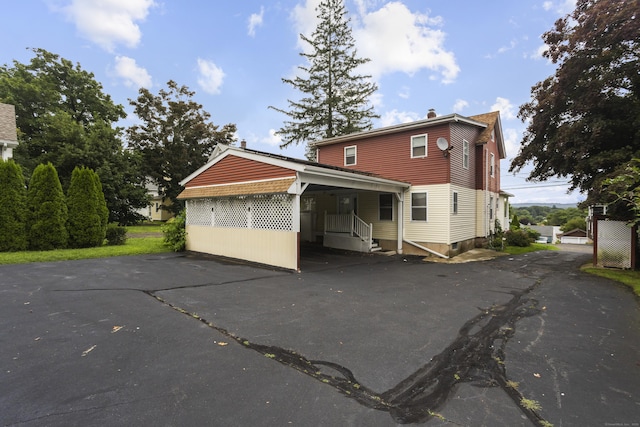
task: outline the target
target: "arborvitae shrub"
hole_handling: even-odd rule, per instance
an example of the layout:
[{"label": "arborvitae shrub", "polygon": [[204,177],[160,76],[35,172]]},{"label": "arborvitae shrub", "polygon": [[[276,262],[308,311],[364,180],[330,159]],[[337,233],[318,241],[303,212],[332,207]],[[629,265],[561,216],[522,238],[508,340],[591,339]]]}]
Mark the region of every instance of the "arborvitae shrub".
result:
[{"label": "arborvitae shrub", "polygon": [[28,240],[29,250],[47,250],[63,248],[67,246],[68,235],[66,230],[67,214],[67,207],[64,195],[57,171],[51,163],[38,165],[33,172],[27,194],[27,218]]},{"label": "arborvitae shrub", "polygon": [[93,175],[93,171],[84,167],[76,167],[73,171],[69,187],[67,193],[67,201],[68,213],[67,228],[69,235],[69,246],[73,248],[82,248],[98,246],[102,245],[104,238],[104,234],[102,230],[102,222],[98,194],[97,196],[98,189]]},{"label": "arborvitae shrub", "polygon": [[27,194],[21,168],[12,160],[5,161],[0,158],[0,251],[19,251],[27,249],[26,212],[26,200]]}]

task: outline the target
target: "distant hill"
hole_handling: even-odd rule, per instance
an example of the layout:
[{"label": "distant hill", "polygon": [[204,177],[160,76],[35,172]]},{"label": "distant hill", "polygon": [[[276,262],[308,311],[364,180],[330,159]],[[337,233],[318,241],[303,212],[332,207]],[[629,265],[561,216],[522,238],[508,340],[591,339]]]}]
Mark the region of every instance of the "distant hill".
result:
[{"label": "distant hill", "polygon": [[574,208],[578,207],[576,203],[570,204],[564,203],[511,203],[510,205],[516,208],[520,208],[534,206],[555,207],[559,209]]}]

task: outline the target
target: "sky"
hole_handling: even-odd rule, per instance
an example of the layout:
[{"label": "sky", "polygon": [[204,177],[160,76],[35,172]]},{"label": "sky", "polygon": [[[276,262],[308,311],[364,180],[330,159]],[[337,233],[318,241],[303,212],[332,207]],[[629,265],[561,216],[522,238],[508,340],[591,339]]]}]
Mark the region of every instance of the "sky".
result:
[{"label": "sky", "polygon": [[[236,124],[238,141],[245,139],[249,148],[304,159],[304,146],[295,146],[282,150],[276,133],[287,117],[268,106],[289,110],[288,100],[297,101],[302,95],[281,79],[294,77],[305,62],[300,53],[307,48],[299,35],[311,35],[316,25],[319,0],[237,1],[157,0],[4,0],[3,24],[0,28],[0,64],[28,63],[34,55],[28,48],[41,48],[71,61],[92,73],[115,102],[124,106],[129,116],[120,125],[126,127],[138,121],[128,100],[137,98],[141,86],[157,94],[171,79],[195,92],[194,100],[202,105],[215,125]],[[345,0],[358,56],[371,59],[361,71],[370,76],[379,88],[371,99],[379,118],[374,121],[374,128],[423,119],[431,107],[440,115],[455,113],[465,116],[500,110],[507,155],[501,162],[501,188],[515,196],[511,203],[576,203],[586,198],[578,192],[568,193],[567,179],[559,178],[540,183],[527,182],[529,167],[514,175],[508,172],[510,161],[517,155],[525,125],[517,116],[519,106],[531,100],[531,87],[554,73],[557,67],[542,56],[545,46],[540,35],[553,28],[554,22],[575,9],[575,0],[494,0],[483,2],[468,0]]]}]

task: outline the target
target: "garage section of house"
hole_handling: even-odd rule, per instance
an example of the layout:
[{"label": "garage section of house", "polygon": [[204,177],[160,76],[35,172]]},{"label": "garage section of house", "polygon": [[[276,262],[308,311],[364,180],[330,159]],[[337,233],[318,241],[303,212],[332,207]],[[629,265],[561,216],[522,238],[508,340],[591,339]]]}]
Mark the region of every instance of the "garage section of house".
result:
[{"label": "garage section of house", "polygon": [[[351,244],[363,251],[368,251],[372,244],[371,224],[364,223],[352,212],[339,212],[341,195],[363,192],[373,194],[395,194],[398,199],[397,209],[401,210],[404,193],[409,184],[362,173],[267,153],[235,147],[218,147],[209,162],[180,183],[186,188],[179,196],[186,204],[187,250],[243,260],[295,270],[300,270],[300,240],[315,241],[318,235],[326,235],[328,231],[337,231],[325,240],[325,246],[349,249]],[[396,236],[400,236],[398,245],[401,249],[401,224],[396,224]],[[316,202],[329,208],[319,213]]]}]

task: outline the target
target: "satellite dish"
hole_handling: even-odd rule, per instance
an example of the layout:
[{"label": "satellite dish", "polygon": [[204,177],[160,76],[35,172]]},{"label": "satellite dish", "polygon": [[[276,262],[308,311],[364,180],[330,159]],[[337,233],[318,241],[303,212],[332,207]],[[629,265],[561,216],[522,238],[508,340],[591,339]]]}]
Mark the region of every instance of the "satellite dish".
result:
[{"label": "satellite dish", "polygon": [[442,151],[447,151],[449,148],[449,144],[446,138],[442,137],[438,137],[436,143],[438,148]]}]

